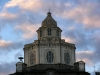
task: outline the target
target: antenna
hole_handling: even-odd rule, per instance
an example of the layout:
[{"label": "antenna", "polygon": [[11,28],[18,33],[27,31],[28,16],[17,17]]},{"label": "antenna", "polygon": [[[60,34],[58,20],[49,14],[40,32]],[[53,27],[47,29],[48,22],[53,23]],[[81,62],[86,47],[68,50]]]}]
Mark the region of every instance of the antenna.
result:
[{"label": "antenna", "polygon": [[18,58],[22,63],[23,61],[21,60],[25,58],[22,57],[18,57]]}]

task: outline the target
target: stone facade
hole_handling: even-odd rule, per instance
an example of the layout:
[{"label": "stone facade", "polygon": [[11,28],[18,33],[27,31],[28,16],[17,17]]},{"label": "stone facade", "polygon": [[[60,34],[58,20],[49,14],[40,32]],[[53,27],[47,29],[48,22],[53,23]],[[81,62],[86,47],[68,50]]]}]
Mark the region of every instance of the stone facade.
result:
[{"label": "stone facade", "polygon": [[47,16],[43,21],[41,26],[37,31],[38,37],[39,38],[32,43],[28,44],[25,45],[23,49],[24,51],[24,64],[22,61],[18,62],[17,61],[16,68],[16,72],[12,74],[9,75],[91,75],[87,72],[85,72],[85,63],[83,61],[75,62],[76,61],[75,54],[75,48],[76,50],[75,44],[69,43],[64,41],[66,40],[62,39],[61,38],[61,34],[62,30],[57,26],[57,22],[53,19],[50,12],[49,13],[48,11]]},{"label": "stone facade", "polygon": [[[36,64],[60,64],[58,63],[63,64],[74,65],[75,61],[76,61],[75,58],[75,50],[76,48],[74,44],[66,42],[65,41],[64,39],[61,39],[61,34],[62,30],[57,26],[57,22],[53,19],[50,12],[49,13],[48,11],[47,16],[43,21],[41,26],[37,31],[38,36],[38,40],[35,40],[33,43],[27,44],[24,46],[24,60],[26,61],[24,61],[28,66],[32,66]],[[53,53],[53,59],[51,60],[54,60],[50,63],[48,63],[47,58],[47,52],[50,51]],[[31,53],[35,54],[34,58],[37,60],[33,61],[36,63],[33,64],[29,64],[31,63],[30,56]],[[67,58],[63,58],[65,57],[64,54],[64,53],[68,53],[69,55],[69,59]],[[67,61],[68,59],[68,63]]]},{"label": "stone facade", "polygon": [[16,72],[13,74],[9,74],[12,75],[91,75],[87,72],[77,70],[74,66],[71,66],[63,64],[39,64],[37,65],[31,66],[26,68],[21,72]]}]

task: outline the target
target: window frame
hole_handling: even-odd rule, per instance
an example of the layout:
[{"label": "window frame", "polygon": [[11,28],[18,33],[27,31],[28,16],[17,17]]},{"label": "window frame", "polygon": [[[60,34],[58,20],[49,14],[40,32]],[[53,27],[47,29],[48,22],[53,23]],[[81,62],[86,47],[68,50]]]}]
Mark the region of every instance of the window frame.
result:
[{"label": "window frame", "polygon": [[46,55],[46,59],[47,63],[53,63],[54,59],[54,53],[51,51],[47,51]]},{"label": "window frame", "polygon": [[64,60],[65,64],[68,64],[66,65],[70,64],[70,54],[67,52],[65,52],[64,55]]},{"label": "window frame", "polygon": [[51,34],[51,28],[48,28],[48,32],[47,30],[48,34],[48,36],[51,36],[52,32]]}]

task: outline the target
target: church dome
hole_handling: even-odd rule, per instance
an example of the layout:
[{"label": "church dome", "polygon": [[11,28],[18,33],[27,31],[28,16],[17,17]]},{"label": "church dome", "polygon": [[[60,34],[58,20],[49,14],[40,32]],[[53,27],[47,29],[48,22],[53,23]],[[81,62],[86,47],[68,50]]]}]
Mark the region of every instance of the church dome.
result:
[{"label": "church dome", "polygon": [[42,25],[42,27],[57,27],[57,23],[52,17],[50,12],[48,12],[47,15],[47,17],[43,20]]}]

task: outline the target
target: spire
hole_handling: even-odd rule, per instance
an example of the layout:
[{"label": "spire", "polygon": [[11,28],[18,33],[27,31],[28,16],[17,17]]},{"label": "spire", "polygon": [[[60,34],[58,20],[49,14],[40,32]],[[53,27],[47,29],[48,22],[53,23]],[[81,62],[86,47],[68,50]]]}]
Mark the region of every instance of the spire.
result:
[{"label": "spire", "polygon": [[56,21],[52,18],[51,13],[49,8],[49,12],[47,13],[47,17],[43,20],[42,25],[42,27],[57,27],[57,25]]},{"label": "spire", "polygon": [[47,12],[48,16],[51,16],[50,9],[49,10],[48,14]]},{"label": "spire", "polygon": [[51,16],[50,10],[47,14],[49,15],[47,16]]},{"label": "spire", "polygon": [[50,13],[50,8],[49,11]]}]

